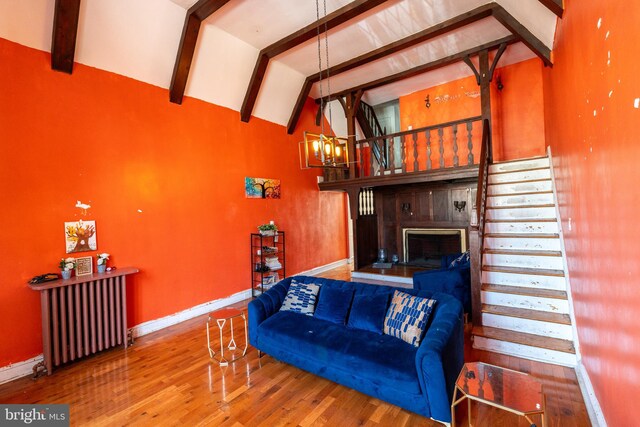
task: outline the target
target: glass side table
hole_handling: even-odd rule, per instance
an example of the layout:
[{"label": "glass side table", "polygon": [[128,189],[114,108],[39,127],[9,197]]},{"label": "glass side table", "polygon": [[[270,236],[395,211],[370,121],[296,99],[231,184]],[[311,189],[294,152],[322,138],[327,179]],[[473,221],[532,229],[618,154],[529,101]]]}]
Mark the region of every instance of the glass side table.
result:
[{"label": "glass side table", "polygon": [[[207,347],[209,352],[210,358],[218,362],[220,366],[226,366],[231,362],[233,362],[246,355],[248,345],[247,322],[246,317],[244,312],[240,310],[232,308],[225,308],[213,312],[209,314],[206,325],[207,339]],[[234,336],[234,329],[233,322],[235,318],[241,318],[244,324],[245,340],[244,348],[241,355],[230,360],[227,360],[224,355],[225,345],[224,346],[223,334],[224,326],[228,320],[230,324],[230,334],[231,336],[227,346],[227,350],[236,350],[237,347]],[[216,360],[216,352],[212,349],[210,335],[210,325],[213,320],[217,323],[219,331],[220,343],[220,349],[219,356]]]},{"label": "glass side table", "polygon": [[463,368],[456,381],[452,404],[451,406],[452,422],[451,426],[455,427],[455,407],[462,401],[467,400],[468,423],[471,427],[471,400],[476,401],[511,412],[524,417],[534,427],[532,416],[540,414],[541,426],[545,427],[545,396],[542,389],[542,385],[538,380],[527,374],[479,362],[464,364]]}]

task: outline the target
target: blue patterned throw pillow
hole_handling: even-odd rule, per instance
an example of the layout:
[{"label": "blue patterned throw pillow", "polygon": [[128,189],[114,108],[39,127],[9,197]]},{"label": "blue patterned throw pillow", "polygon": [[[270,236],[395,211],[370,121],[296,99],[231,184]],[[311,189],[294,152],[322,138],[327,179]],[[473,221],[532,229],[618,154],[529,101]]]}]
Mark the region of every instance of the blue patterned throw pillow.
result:
[{"label": "blue patterned throw pillow", "polygon": [[436,302],[435,300],[410,295],[404,292],[394,291],[393,297],[385,318],[384,327],[384,333],[398,338],[418,348],[424,330],[430,314]]},{"label": "blue patterned throw pillow", "polygon": [[309,316],[313,316],[317,297],[320,286],[316,284],[307,284],[296,282],[294,279],[291,283],[282,305],[279,311],[292,311],[298,313],[304,314]]},{"label": "blue patterned throw pillow", "polygon": [[462,265],[470,263],[470,255],[469,251],[466,251],[459,256],[450,263],[449,268],[458,267],[462,266]]}]

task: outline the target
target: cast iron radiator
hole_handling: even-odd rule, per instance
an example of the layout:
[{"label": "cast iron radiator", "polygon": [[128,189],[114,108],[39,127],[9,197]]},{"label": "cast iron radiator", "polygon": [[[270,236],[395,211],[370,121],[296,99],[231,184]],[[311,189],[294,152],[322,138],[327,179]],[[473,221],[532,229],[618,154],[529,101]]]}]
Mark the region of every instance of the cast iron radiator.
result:
[{"label": "cast iron radiator", "polygon": [[126,348],[129,344],[127,324],[126,291],[126,275],[138,273],[138,269],[129,267],[104,273],[96,273],[65,280],[58,280],[39,284],[29,285],[32,289],[40,291],[41,301],[43,348],[44,361],[34,366],[34,375],[38,374],[38,369],[43,366],[49,376],[56,367],[120,345]]}]

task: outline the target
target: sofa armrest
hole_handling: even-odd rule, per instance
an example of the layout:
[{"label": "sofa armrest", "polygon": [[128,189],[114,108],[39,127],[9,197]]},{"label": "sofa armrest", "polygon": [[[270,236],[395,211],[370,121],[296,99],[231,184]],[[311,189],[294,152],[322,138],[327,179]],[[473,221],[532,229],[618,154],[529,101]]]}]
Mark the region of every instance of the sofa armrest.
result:
[{"label": "sofa armrest", "polygon": [[290,280],[286,279],[275,285],[270,289],[248,304],[248,328],[250,345],[256,346],[257,330],[259,325],[270,316],[278,312],[283,302],[287,292]]},{"label": "sofa armrest", "polygon": [[[416,367],[421,388],[427,399],[430,407],[431,417],[439,421],[447,423],[451,422],[451,412],[450,408],[455,382],[464,362],[463,310],[461,303],[450,297],[445,297],[446,303],[438,307],[438,311],[425,335],[416,355]],[[434,299],[443,299],[437,295],[434,295]]]}]

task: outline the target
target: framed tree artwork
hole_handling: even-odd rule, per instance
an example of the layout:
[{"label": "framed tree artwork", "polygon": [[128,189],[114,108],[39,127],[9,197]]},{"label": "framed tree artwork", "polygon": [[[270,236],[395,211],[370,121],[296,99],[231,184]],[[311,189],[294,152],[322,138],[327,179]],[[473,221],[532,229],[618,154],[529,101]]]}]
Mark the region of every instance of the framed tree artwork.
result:
[{"label": "framed tree artwork", "polygon": [[280,199],[280,179],[257,178],[245,177],[245,190],[246,198],[278,199]]},{"label": "framed tree artwork", "polygon": [[97,250],[96,229],[95,221],[86,221],[80,220],[76,222],[65,222],[65,231],[66,253],[73,253],[91,251]]}]

